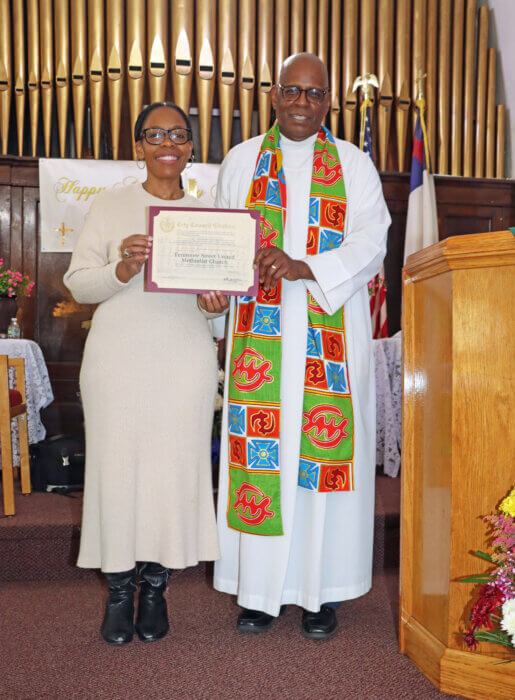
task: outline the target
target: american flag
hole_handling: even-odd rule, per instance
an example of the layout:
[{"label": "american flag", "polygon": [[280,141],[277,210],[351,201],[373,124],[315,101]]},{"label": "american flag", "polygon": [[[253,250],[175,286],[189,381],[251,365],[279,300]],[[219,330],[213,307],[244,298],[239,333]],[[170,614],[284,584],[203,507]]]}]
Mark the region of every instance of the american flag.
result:
[{"label": "american flag", "polygon": [[[384,264],[379,274],[374,277],[369,283],[370,301],[370,310],[372,322],[372,332],[373,338],[387,337],[388,333],[387,326],[386,291],[384,269]],[[361,106],[365,111],[365,116],[362,128],[364,132],[362,136],[362,150],[369,155],[373,162],[372,140],[370,112],[370,104],[369,100],[365,100]]]}]

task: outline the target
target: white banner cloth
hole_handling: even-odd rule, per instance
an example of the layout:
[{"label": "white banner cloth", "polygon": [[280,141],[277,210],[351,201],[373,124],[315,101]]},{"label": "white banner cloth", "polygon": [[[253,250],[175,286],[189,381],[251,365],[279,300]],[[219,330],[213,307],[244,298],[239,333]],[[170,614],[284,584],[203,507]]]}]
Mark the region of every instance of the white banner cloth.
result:
[{"label": "white banner cloth", "polygon": [[[135,161],[89,160],[77,159],[54,159],[40,158],[39,163],[39,173],[41,228],[40,252],[72,252],[90,206],[100,192],[125,186],[138,181],[143,182],[146,178],[146,168],[139,168]],[[219,165],[215,164],[192,164],[187,166],[182,175],[184,189],[190,194],[198,198],[209,206],[214,206]]]}]

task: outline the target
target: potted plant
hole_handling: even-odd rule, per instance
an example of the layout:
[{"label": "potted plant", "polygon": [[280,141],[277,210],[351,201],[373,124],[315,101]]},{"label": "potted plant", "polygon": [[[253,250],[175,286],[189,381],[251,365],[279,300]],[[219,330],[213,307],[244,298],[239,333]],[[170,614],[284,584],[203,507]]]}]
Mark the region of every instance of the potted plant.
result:
[{"label": "potted plant", "polygon": [[3,258],[0,258],[0,332],[4,333],[6,330],[12,317],[16,316],[17,310],[17,301],[18,297],[25,296],[30,297],[34,284],[27,275],[22,275],[22,273],[7,266]]}]

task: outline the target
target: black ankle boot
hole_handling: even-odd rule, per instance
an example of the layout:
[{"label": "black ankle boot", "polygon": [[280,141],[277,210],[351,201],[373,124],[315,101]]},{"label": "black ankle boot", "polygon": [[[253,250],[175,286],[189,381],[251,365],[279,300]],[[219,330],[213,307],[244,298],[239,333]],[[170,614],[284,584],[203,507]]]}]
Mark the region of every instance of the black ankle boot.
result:
[{"label": "black ankle boot", "polygon": [[136,622],[136,630],[141,640],[147,642],[158,640],[166,635],[169,629],[167,606],[163,594],[166,588],[170,572],[169,570],[157,563],[149,562],[143,562],[139,570],[141,581],[138,610]]},{"label": "black ankle boot", "polygon": [[105,614],[101,629],[102,636],[107,643],[113,645],[121,645],[129,642],[133,639],[134,625],[134,593],[136,586],[134,581],[135,569],[119,573],[104,573],[108,583],[109,596],[107,600]]}]

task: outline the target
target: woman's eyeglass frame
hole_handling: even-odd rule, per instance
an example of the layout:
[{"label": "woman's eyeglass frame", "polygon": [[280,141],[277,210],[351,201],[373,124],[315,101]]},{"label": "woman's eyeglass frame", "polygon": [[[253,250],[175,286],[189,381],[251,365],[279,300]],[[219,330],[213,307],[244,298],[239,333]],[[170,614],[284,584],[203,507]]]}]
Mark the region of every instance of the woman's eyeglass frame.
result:
[{"label": "woman's eyeglass frame", "polygon": [[[140,138],[145,138],[145,141],[150,145],[161,145],[165,140],[167,135],[174,145],[183,145],[192,140],[192,131],[186,127],[174,127],[170,129],[166,129],[159,127],[149,127],[142,130]],[[148,136],[148,132],[158,132],[156,133],[162,137],[158,140],[149,140]]]},{"label": "woman's eyeglass frame", "polygon": [[[283,98],[286,102],[294,103],[299,99],[302,93],[305,93],[307,101],[313,104],[322,104],[326,96],[331,91],[328,89],[318,88],[314,87],[303,89],[298,86],[293,85],[289,86],[284,86],[278,83],[277,86],[280,90]],[[298,92],[288,97],[284,92],[289,90]]]}]

